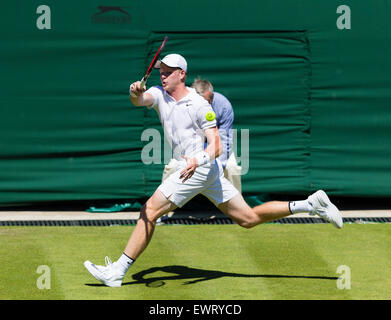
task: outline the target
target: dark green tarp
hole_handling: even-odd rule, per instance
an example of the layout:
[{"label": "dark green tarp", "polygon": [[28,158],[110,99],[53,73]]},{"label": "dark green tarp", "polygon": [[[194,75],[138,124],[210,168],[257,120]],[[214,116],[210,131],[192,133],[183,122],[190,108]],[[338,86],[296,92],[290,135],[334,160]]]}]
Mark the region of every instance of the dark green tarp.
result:
[{"label": "dark green tarp", "polygon": [[[142,149],[151,141],[141,141],[142,133],[151,128],[162,133],[156,112],[131,106],[128,96],[129,83],[141,78],[163,36],[170,36],[165,53],[177,52],[186,56],[189,66],[188,85],[198,76],[207,77],[217,89],[232,101],[235,113],[235,128],[238,134],[238,156],[247,172],[242,178],[243,194],[248,195],[275,193],[303,195],[322,187],[333,195],[348,196],[391,196],[391,79],[390,75],[391,47],[391,1],[343,1],[351,10],[351,29],[339,30],[337,25],[339,1],[306,0],[300,1],[198,1],[194,3],[183,1],[116,1],[113,7],[99,1],[50,1],[50,29],[39,30],[36,23],[43,13],[36,13],[41,1],[6,1],[2,2],[0,66],[0,206],[6,205],[69,200],[141,199],[151,195],[160,182],[165,158],[156,164],[144,164],[141,160]],[[249,158],[243,149],[246,132],[249,136]],[[159,80],[156,70],[147,85],[158,85]]]}]

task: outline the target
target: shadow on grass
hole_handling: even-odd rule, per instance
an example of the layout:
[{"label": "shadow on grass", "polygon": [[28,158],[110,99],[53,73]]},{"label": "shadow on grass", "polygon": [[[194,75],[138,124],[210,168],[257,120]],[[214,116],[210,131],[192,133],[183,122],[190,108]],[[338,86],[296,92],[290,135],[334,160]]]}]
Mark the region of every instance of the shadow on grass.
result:
[{"label": "shadow on grass", "polygon": [[[234,273],[212,270],[208,270],[188,267],[186,266],[174,265],[172,266],[154,267],[139,272],[133,275],[132,277],[134,281],[123,283],[121,286],[137,284],[144,284],[149,287],[160,287],[166,284],[164,281],[179,280],[189,280],[182,283],[185,285],[227,277],[256,278],[275,278],[298,279],[338,280],[338,277],[320,276],[290,275],[260,274],[248,274]],[[145,277],[156,272],[165,272],[173,275],[150,277]],[[103,284],[85,284],[89,286],[103,286]]]}]

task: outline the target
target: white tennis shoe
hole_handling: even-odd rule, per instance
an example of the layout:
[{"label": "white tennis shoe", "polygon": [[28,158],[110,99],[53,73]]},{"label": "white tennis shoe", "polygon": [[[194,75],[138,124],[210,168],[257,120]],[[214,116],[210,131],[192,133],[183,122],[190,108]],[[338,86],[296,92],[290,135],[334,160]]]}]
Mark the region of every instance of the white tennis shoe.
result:
[{"label": "white tennis shoe", "polygon": [[313,209],[310,213],[310,215],[315,215],[315,214],[319,216],[325,220],[331,223],[337,228],[342,228],[343,224],[342,217],[338,209],[329,199],[327,195],[323,190],[319,190],[313,194],[308,197],[308,200],[311,205]]},{"label": "white tennis shoe", "polygon": [[125,274],[122,273],[119,268],[116,264],[116,262],[112,263],[109,257],[106,256],[105,260],[106,266],[95,265],[89,261],[84,261],[84,265],[86,268],[97,280],[110,287],[120,287],[124,278]]}]

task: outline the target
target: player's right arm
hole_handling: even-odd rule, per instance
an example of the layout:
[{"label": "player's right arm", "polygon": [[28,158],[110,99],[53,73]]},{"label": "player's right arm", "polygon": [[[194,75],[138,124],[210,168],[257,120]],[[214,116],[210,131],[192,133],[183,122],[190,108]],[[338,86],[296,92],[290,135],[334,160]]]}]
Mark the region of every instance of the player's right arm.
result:
[{"label": "player's right arm", "polygon": [[[136,106],[150,106],[154,103],[154,99],[152,95],[149,93],[145,92],[146,88],[145,87],[141,88],[141,81],[133,82],[130,86],[130,101]],[[132,92],[135,96],[134,98],[131,94]]]}]

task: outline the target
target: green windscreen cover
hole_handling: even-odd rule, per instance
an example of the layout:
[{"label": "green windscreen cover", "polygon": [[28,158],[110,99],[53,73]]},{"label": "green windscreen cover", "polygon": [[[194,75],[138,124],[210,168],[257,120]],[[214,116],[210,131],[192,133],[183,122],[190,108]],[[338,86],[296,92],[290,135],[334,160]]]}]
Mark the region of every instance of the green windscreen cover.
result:
[{"label": "green windscreen cover", "polygon": [[[307,194],[318,189],[325,189],[330,195],[387,197],[391,195],[391,131],[390,86],[391,19],[388,1],[347,1],[342,8],[350,7],[351,25],[345,29],[339,27],[337,21],[341,14],[339,1],[241,1],[202,1],[192,6],[186,2],[177,2],[168,9],[158,1],[120,0],[113,6],[97,0],[75,1],[51,1],[45,4],[37,1],[6,1],[2,4],[0,66],[0,206],[28,204],[38,202],[116,199],[126,203],[149,197],[160,184],[164,165],[171,158],[156,111],[141,107],[134,107],[129,100],[129,85],[143,76],[164,36],[169,38],[163,54],[180,53],[188,60],[187,86],[198,76],[210,80],[216,91],[225,95],[232,103],[235,115],[234,128],[234,149],[242,169],[242,191],[245,197],[267,194]],[[146,86],[160,85],[159,72],[154,70]]]}]

